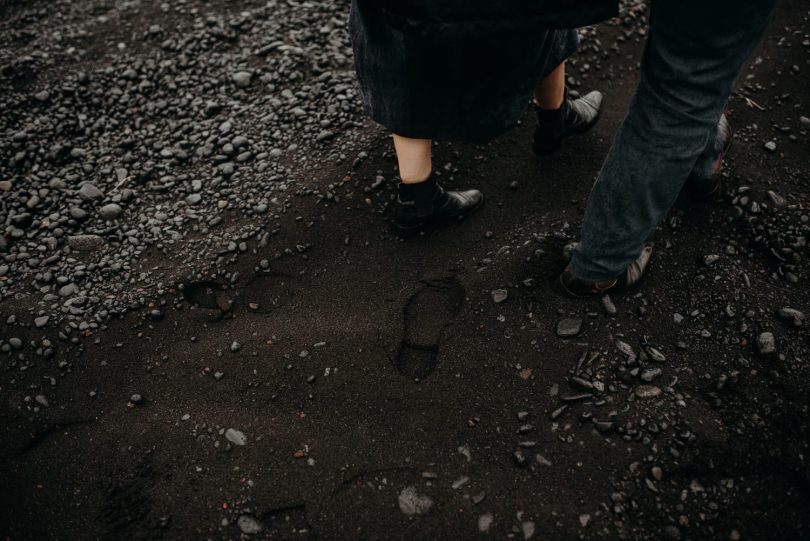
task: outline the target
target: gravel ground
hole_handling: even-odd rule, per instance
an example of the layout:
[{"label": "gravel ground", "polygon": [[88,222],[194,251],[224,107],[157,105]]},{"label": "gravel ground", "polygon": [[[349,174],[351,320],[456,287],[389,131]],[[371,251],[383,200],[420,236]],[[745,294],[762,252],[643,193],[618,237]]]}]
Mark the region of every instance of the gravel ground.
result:
[{"label": "gravel ground", "polygon": [[280,1],[10,1],[0,2],[0,490],[0,532],[4,539],[665,539],[810,539],[808,267],[810,156],[810,12],[804,2],[785,0],[739,81],[728,110],[736,141],[724,167],[724,192],[712,202],[681,201],[653,237],[657,248],[649,277],[637,293],[589,301],[562,299],[550,287],[577,233],[588,192],[634,88],[646,26],[646,4],[625,1],[620,18],[583,32],[583,51],[569,63],[569,88],[606,92],[605,114],[596,129],[548,159],[535,159],[528,150],[533,118],[486,146],[436,144],[434,163],[448,187],[478,186],[488,195],[487,207],[466,223],[405,242],[392,239],[385,225],[397,177],[390,141],[360,111],[346,26],[348,3]]}]

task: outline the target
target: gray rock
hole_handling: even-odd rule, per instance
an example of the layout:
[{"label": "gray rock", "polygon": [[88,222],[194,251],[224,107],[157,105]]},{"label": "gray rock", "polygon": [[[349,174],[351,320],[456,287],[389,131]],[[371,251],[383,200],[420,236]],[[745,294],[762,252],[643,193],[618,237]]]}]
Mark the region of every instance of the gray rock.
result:
[{"label": "gray rock", "polygon": [[225,438],[229,441],[235,445],[239,446],[243,446],[247,444],[247,439],[246,435],[242,432],[232,428],[228,428],[225,433]]},{"label": "gray rock", "polygon": [[492,298],[495,303],[501,303],[508,299],[508,291],[504,289],[496,289],[491,292]]},{"label": "gray rock", "polygon": [[715,254],[711,254],[704,256],[703,260],[705,265],[707,266],[711,266],[715,264],[720,258],[720,256]]},{"label": "gray rock", "polygon": [[646,351],[648,355],[653,361],[658,362],[666,362],[666,356],[662,352],[655,348],[651,346],[646,346]]},{"label": "gray rock", "polygon": [[87,182],[82,185],[78,191],[78,194],[81,199],[88,201],[93,201],[103,199],[104,195],[94,184]]},{"label": "gray rock", "polygon": [[494,520],[493,513],[487,513],[480,516],[478,520],[478,528],[480,532],[485,533],[489,531]]},{"label": "gray rock", "polygon": [[243,514],[238,517],[237,524],[242,533],[249,535],[257,534],[264,530],[263,524],[257,519],[251,515]]},{"label": "gray rock", "polygon": [[600,299],[602,306],[606,313],[610,315],[614,315],[617,313],[617,309],[614,303],[609,295],[605,294]]},{"label": "gray rock", "polygon": [[658,387],[649,385],[639,385],[634,389],[634,393],[636,397],[644,399],[649,398],[654,398],[659,396],[662,394],[662,390]]},{"label": "gray rock", "polygon": [[453,482],[451,486],[455,490],[461,487],[467,483],[468,483],[470,479],[469,476],[461,476]]},{"label": "gray rock", "polygon": [[761,355],[770,355],[774,353],[776,349],[775,339],[773,333],[769,332],[763,332],[759,334],[756,340],[757,349]]},{"label": "gray rock", "polygon": [[34,319],[34,323],[36,327],[37,328],[41,328],[45,326],[48,322],[49,320],[49,316],[41,316]]},{"label": "gray rock", "polygon": [[779,208],[783,207],[787,205],[787,200],[779,194],[773,190],[769,190],[767,193],[772,202],[775,207]]},{"label": "gray rock", "polygon": [[781,319],[786,321],[790,321],[796,326],[801,326],[806,318],[804,313],[796,309],[787,307],[781,308],[777,311],[777,316]]},{"label": "gray rock", "polygon": [[538,453],[535,456],[536,461],[541,465],[548,467],[552,466],[552,462],[551,462],[542,455]]},{"label": "gray rock", "polygon": [[204,111],[205,116],[210,117],[214,116],[223,110],[223,106],[214,101],[210,101],[206,103]]},{"label": "gray rock", "polygon": [[70,283],[63,286],[58,289],[57,293],[59,297],[68,297],[72,295],[77,292],[78,288],[74,283]]},{"label": "gray rock", "polygon": [[113,220],[117,218],[122,213],[123,209],[119,205],[114,203],[109,204],[105,205],[99,209],[99,212],[102,217],[107,220]]},{"label": "gray rock", "polygon": [[316,142],[322,142],[327,140],[333,138],[335,134],[331,131],[327,130],[324,130],[320,131],[316,138]]},{"label": "gray rock", "polygon": [[407,486],[400,492],[398,499],[399,507],[402,512],[407,515],[419,515],[429,513],[435,504],[429,496],[418,493],[417,489],[412,486]]},{"label": "gray rock", "polygon": [[76,235],[68,238],[68,245],[73,249],[79,251],[94,251],[103,247],[105,243],[102,237],[95,235]]},{"label": "gray rock", "polygon": [[659,368],[649,368],[641,371],[640,379],[645,382],[649,383],[653,381],[662,375],[663,371]]},{"label": "gray rock", "polygon": [[232,77],[233,82],[240,88],[246,88],[250,86],[252,81],[253,75],[251,72],[245,71],[240,71],[233,74]]},{"label": "gray rock", "polygon": [[580,333],[582,326],[582,319],[576,318],[567,318],[559,321],[556,327],[556,334],[560,337],[566,338],[575,336]]},{"label": "gray rock", "polygon": [[69,211],[70,216],[74,219],[80,221],[86,219],[88,213],[80,207],[72,207]]},{"label": "gray rock", "polygon": [[626,356],[631,359],[636,359],[636,354],[631,346],[625,342],[617,339],[616,344],[617,348],[620,352]]}]

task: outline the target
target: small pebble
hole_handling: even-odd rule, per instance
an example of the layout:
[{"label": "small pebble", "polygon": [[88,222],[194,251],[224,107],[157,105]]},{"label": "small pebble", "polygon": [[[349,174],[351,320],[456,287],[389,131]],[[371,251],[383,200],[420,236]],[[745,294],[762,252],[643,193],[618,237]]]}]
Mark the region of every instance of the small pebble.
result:
[{"label": "small pebble", "polygon": [[577,318],[570,318],[559,321],[556,327],[556,334],[560,337],[566,338],[575,336],[580,333],[582,326],[582,320]]},{"label": "small pebble", "polygon": [[225,435],[226,439],[235,445],[242,446],[247,445],[247,436],[242,432],[232,428],[226,429]]}]

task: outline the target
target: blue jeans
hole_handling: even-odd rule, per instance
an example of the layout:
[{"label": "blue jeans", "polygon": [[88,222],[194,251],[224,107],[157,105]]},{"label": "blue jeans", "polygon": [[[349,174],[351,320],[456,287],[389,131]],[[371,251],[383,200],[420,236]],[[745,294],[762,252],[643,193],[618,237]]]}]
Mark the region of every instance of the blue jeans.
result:
[{"label": "blue jeans", "polygon": [[717,126],[742,65],[763,34],[775,0],[657,0],[652,3],[650,30],[642,61],[640,83],[590,194],[582,229],[581,241],[574,252],[571,264],[574,274],[582,280],[601,281],[620,275],[639,255],[646,240],[673,204],[691,171],[703,177],[710,174],[722,148]]}]

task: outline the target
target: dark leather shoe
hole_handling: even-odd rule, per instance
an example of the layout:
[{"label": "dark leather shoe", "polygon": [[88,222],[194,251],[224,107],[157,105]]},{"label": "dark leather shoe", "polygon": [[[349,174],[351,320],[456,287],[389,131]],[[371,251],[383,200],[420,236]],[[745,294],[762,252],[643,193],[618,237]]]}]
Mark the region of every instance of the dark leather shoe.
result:
[{"label": "dark leather shoe", "polygon": [[706,199],[715,195],[722,187],[722,180],[721,173],[723,161],[731,146],[733,136],[733,132],[724,114],[718,124],[719,133],[724,142],[723,147],[713,169],[713,173],[708,178],[700,178],[693,174],[688,177],[685,186],[686,193],[691,197],[695,199]]},{"label": "dark leather shoe", "polygon": [[554,110],[546,110],[536,106],[538,122],[533,139],[533,150],[538,155],[547,155],[559,149],[564,138],[584,133],[594,126],[599,118],[603,96],[601,92],[593,91],[577,99],[570,98],[566,87],[561,108]]},{"label": "dark leather shoe", "polygon": [[475,212],[482,206],[484,199],[483,195],[479,190],[451,191],[446,191],[437,182],[433,196],[423,201],[396,199],[392,229],[393,234],[398,237],[408,237],[419,233],[434,225],[444,222],[459,221]]},{"label": "dark leather shoe", "polygon": [[622,275],[603,281],[591,282],[580,279],[575,276],[569,264],[559,278],[559,285],[563,292],[569,296],[578,298],[598,296],[610,292],[622,292],[633,288],[641,281],[649,263],[653,248],[651,244],[646,244],[639,256],[625,271]]}]

